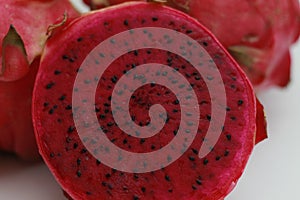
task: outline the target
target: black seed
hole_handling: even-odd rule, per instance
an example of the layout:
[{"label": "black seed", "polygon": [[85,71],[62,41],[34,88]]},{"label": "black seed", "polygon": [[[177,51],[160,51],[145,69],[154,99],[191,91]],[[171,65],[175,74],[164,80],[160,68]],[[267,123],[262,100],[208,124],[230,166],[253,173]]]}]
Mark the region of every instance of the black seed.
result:
[{"label": "black seed", "polygon": [[201,80],[200,76],[195,76],[195,78],[194,76],[195,80]]},{"label": "black seed", "polygon": [[192,185],[192,189],[195,190],[197,190],[197,187],[194,185]]},{"label": "black seed", "polygon": [[215,160],[216,158],[216,162],[217,161],[221,159],[221,157],[220,156],[216,156]]},{"label": "black seed", "polygon": [[229,154],[229,152],[230,151],[226,150],[225,149],[224,156],[228,156]]},{"label": "black seed", "polygon": [[105,115],[104,114],[100,114],[99,117],[100,119],[104,119],[105,117]]},{"label": "black seed", "polygon": [[173,132],[174,136],[176,136],[178,132],[178,130],[174,130]]},{"label": "black seed", "polygon": [[140,177],[136,174],[134,174],[134,178],[137,179]]},{"label": "black seed", "polygon": [[152,17],[152,21],[157,21],[159,19],[156,17]]},{"label": "black seed", "polygon": [[66,96],[64,95],[63,95],[58,99],[61,101],[65,100]]},{"label": "black seed", "polygon": [[44,102],[43,106],[46,107],[50,104],[48,102]]},{"label": "black seed", "polygon": [[240,107],[243,103],[243,100],[238,100],[238,104]]},{"label": "black seed", "polygon": [[113,189],[113,185],[109,183],[108,186],[108,187],[111,191]]},{"label": "black seed", "polygon": [[67,60],[68,58],[68,56],[67,55],[63,55],[62,58],[63,60]]},{"label": "black seed", "polygon": [[126,26],[128,26],[128,21],[126,20],[124,20],[123,24]]},{"label": "black seed", "polygon": [[171,193],[173,192],[173,189],[168,189],[168,192]]},{"label": "black seed", "polygon": [[177,98],[173,103],[173,104],[178,105],[179,104],[179,100]]},{"label": "black seed", "polygon": [[152,53],[151,50],[147,50],[147,54],[151,54]]},{"label": "black seed", "polygon": [[108,173],[104,176],[107,178],[110,178],[111,176],[112,175]]},{"label": "black seed", "polygon": [[206,165],[207,165],[209,161],[207,160],[209,159],[204,159],[203,164]]},{"label": "black seed", "polygon": [[72,63],[75,61],[74,58],[69,58],[68,61]]},{"label": "black seed", "polygon": [[205,100],[202,100],[200,103],[200,105],[207,104],[209,103]]},{"label": "black seed", "polygon": [[153,87],[157,84],[154,83],[150,83],[150,86]]},{"label": "black seed", "polygon": [[51,82],[46,85],[46,89],[50,89],[55,85],[53,84],[55,83]]},{"label": "black seed", "polygon": [[189,156],[189,160],[191,161],[195,161],[195,158],[193,156]]},{"label": "black seed", "polygon": [[67,110],[71,110],[72,108],[72,106],[70,105],[68,105],[64,108]]},{"label": "black seed", "polygon": [[133,198],[133,200],[139,200],[140,198],[136,195],[134,195]]},{"label": "black seed", "polygon": [[197,155],[198,155],[199,152],[197,152],[199,151],[193,148],[192,149],[193,153]]},{"label": "black seed", "polygon": [[83,39],[84,38],[80,37],[77,39],[77,42],[81,42]]},{"label": "black seed", "polygon": [[151,147],[152,151],[153,150],[155,149],[155,145],[152,144]]},{"label": "black seed", "polygon": [[81,155],[82,154],[87,152],[87,149],[83,148],[81,151]]},{"label": "black seed", "polygon": [[192,30],[186,30],[186,33],[189,34],[193,32]]},{"label": "black seed", "polygon": [[109,127],[113,126],[114,124],[114,122],[108,122],[107,125]]},{"label": "black seed", "polygon": [[236,119],[236,117],[234,116],[229,117],[231,118],[231,120],[235,121]]},{"label": "black seed", "polygon": [[138,51],[136,50],[134,50],[134,55],[137,56],[138,56]]},{"label": "black seed", "polygon": [[208,43],[207,42],[203,42],[202,43],[204,46],[208,46]]},{"label": "black seed", "polygon": [[55,69],[54,74],[57,75],[61,74],[61,71],[57,70],[56,71]]},{"label": "black seed", "polygon": [[99,165],[102,163],[98,160],[96,160],[96,164]]},{"label": "black seed", "polygon": [[118,139],[114,138],[112,139],[111,140],[112,144],[113,143]]},{"label": "black seed", "polygon": [[146,188],[145,187],[141,187],[142,192],[145,193],[146,192]]},{"label": "black seed", "polygon": [[199,185],[202,185],[202,181],[200,179],[196,179],[196,183]]},{"label": "black seed", "polygon": [[131,64],[132,69],[136,67],[136,64]]},{"label": "black seed", "polygon": [[105,108],[104,113],[108,114],[106,113],[109,113],[109,109],[106,109]]},{"label": "black seed", "polygon": [[91,195],[93,193],[89,191],[86,192],[87,195]]},{"label": "black seed", "polygon": [[210,121],[211,121],[211,116],[210,115],[206,115],[207,120]]},{"label": "black seed", "polygon": [[168,115],[167,116],[167,117],[165,121],[167,123],[168,123],[170,119]]},{"label": "black seed", "polygon": [[230,107],[226,107],[226,111],[230,111],[232,109]]},{"label": "black seed", "polygon": [[100,109],[97,107],[95,107],[95,112],[100,112]]},{"label": "black seed", "polygon": [[108,184],[105,182],[103,180],[101,184],[104,186],[106,186]]},{"label": "black seed", "polygon": [[135,116],[133,116],[131,117],[132,121],[135,121]]},{"label": "black seed", "polygon": [[81,163],[81,159],[79,157],[77,160],[77,165],[79,166]]},{"label": "black seed", "polygon": [[123,142],[123,144],[127,144],[128,140],[127,142],[127,139],[124,139]]},{"label": "black seed", "polygon": [[76,143],[75,144],[74,142],[73,147],[75,150],[78,146],[78,144]]},{"label": "black seed", "polygon": [[165,180],[170,182],[171,180],[169,176],[167,175],[165,175]]},{"label": "black seed", "polygon": [[230,134],[227,134],[226,137],[228,141],[230,141],[232,137],[231,136]]},{"label": "black seed", "polygon": [[117,83],[118,78],[115,76],[114,75],[111,79],[111,80],[113,83]]},{"label": "black seed", "polygon": [[76,172],[77,176],[77,177],[81,177],[81,175],[82,175],[80,170],[79,170]]},{"label": "black seed", "polygon": [[141,139],[140,140],[140,144],[143,144],[145,141],[145,139],[143,138]]},{"label": "black seed", "polygon": [[54,109],[52,107],[48,112],[50,115],[54,113]]},{"label": "black seed", "polygon": [[75,130],[75,127],[73,126],[69,126],[68,129],[69,130],[66,132],[71,133]]},{"label": "black seed", "polygon": [[50,157],[52,158],[56,155],[54,153],[50,153]]}]

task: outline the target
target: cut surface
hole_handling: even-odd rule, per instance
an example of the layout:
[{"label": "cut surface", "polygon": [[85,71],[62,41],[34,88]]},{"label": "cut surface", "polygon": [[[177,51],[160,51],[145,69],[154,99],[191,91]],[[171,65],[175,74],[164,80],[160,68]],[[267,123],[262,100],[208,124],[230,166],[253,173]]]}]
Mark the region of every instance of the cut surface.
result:
[{"label": "cut surface", "polygon": [[[76,199],[209,199],[221,199],[230,191],[242,173],[255,142],[256,118],[256,105],[255,98],[251,85],[243,72],[215,38],[200,24],[195,20],[180,12],[161,5],[146,3],[129,3],[94,12],[75,20],[61,31],[49,39],[43,56],[34,91],[34,99],[33,114],[35,131],[41,155],[58,181],[71,198]],[[77,88],[73,88],[76,76],[85,71],[79,69],[84,60],[97,45],[106,39],[121,32],[144,27],[165,28],[171,30],[175,30],[192,38],[208,53],[211,59],[203,61],[202,68],[209,69],[214,62],[224,82],[219,84],[225,89],[226,105],[219,105],[218,109],[226,113],[224,125],[216,128],[220,135],[216,144],[205,157],[200,159],[198,155],[200,147],[207,141],[206,134],[212,121],[212,90],[220,88],[216,83],[212,89],[208,87],[209,81],[213,81],[216,77],[203,75],[181,56],[166,50],[151,48],[132,50],[116,58],[103,73],[101,77],[84,80],[88,89],[93,82],[97,82],[97,89],[95,95],[95,102],[85,99],[81,99],[84,104],[95,106],[93,111],[97,117],[99,126],[112,143],[126,151],[140,153],[151,152],[161,149],[172,141],[177,134],[184,107],[177,99],[176,92],[162,85],[153,83],[143,85],[133,92],[129,101],[129,112],[132,120],[139,126],[147,126],[150,122],[149,109],[155,104],[161,104],[167,112],[166,124],[156,135],[146,138],[131,136],[121,130],[116,123],[113,117],[111,108],[113,91],[118,81],[132,69],[139,69],[143,64],[154,63],[162,64],[179,73],[190,83],[190,87],[196,94],[199,109],[200,117],[195,138],[180,158],[176,160],[169,165],[152,172],[138,173],[130,173],[111,168],[101,161],[94,158],[81,141],[73,118],[76,114],[72,102],[73,92],[82,92]],[[96,52],[91,69],[104,68],[101,58],[107,55],[115,56],[106,48],[103,52]],[[218,94],[215,99],[224,98],[224,94]],[[149,36],[151,41],[151,32],[147,32]],[[136,74],[135,79],[142,78]],[[127,84],[133,84],[133,80]],[[85,128],[90,126],[86,123]],[[173,42],[172,37],[169,42]]]}]

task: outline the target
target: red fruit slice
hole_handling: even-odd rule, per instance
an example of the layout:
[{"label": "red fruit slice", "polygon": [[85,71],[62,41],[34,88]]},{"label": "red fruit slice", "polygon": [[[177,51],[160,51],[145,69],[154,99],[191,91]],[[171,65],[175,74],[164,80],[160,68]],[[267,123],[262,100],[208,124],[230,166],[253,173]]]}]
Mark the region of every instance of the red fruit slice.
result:
[{"label": "red fruit slice", "polygon": [[[51,37],[48,41],[43,55],[34,90],[33,118],[36,136],[41,155],[63,189],[72,199],[222,199],[233,188],[243,171],[255,143],[256,121],[256,99],[251,85],[245,74],[212,34],[197,21],[183,13],[161,5],[140,2],[124,4],[90,13],[75,20]],[[156,134],[145,132],[147,128],[158,130]],[[128,114],[118,115],[127,107]],[[126,129],[127,124],[136,128]],[[163,108],[166,112],[156,113]],[[186,84],[180,84],[181,78]],[[196,49],[203,49],[201,53]],[[159,122],[155,127],[154,122]]]}]

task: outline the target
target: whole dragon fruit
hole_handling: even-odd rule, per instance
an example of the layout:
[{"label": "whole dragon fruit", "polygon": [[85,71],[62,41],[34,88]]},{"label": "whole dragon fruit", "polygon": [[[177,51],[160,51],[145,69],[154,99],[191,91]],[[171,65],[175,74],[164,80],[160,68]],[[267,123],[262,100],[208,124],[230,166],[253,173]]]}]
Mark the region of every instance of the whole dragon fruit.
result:
[{"label": "whole dragon fruit", "polygon": [[[243,71],[213,35],[195,19],[179,11],[163,5],[141,2],[132,2],[89,13],[76,19],[53,34],[47,42],[35,84],[33,99],[33,118],[36,137],[40,152],[47,165],[70,199],[112,199],[116,200],[161,199],[191,199],[214,200],[222,199],[232,190],[242,173],[256,141],[263,139],[255,134],[263,134],[265,125],[262,107],[256,100],[252,86]],[[146,136],[144,130],[157,132],[154,136],[150,131]],[[126,107],[128,112],[122,114]],[[149,156],[155,154],[153,158]]]},{"label": "whole dragon fruit", "polygon": [[67,0],[49,0],[45,1],[39,0],[33,0],[29,1],[21,0],[0,0],[1,9],[0,44],[0,111],[0,151],[14,152],[22,158],[27,160],[31,160],[38,157],[38,153],[33,131],[31,116],[31,107],[32,91],[36,73],[39,65],[39,57],[47,37],[46,33],[49,26],[55,23],[63,18],[65,12],[69,19],[79,15],[77,12]]},{"label": "whole dragon fruit", "polygon": [[[273,0],[232,0],[226,1],[204,0],[164,0],[166,1],[152,0],[159,2],[164,2],[168,5],[183,11],[194,17],[214,33],[214,34],[236,60],[247,74],[255,88],[260,89],[264,89],[276,85],[282,87],[286,86],[290,80],[290,69],[291,61],[289,49],[292,44],[298,39],[300,32],[300,9],[298,0],[287,0],[283,1]],[[93,9],[95,9],[126,2],[126,0],[84,0]]]}]

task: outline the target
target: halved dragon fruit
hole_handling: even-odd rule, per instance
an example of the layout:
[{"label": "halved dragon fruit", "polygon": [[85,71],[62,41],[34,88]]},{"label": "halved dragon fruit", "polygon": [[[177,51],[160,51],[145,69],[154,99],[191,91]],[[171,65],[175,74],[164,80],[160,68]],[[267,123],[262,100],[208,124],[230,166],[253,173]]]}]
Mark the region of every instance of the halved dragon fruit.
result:
[{"label": "halved dragon fruit", "polygon": [[1,9],[0,44],[0,107],[1,111],[0,116],[0,151],[14,152],[24,159],[31,160],[39,157],[33,131],[31,116],[31,103],[33,86],[39,62],[39,57],[47,37],[46,33],[49,25],[53,24],[62,19],[65,12],[70,19],[80,15],[67,0],[50,0],[46,1],[36,0],[29,1],[19,0],[0,0]]},{"label": "halved dragon fruit", "polygon": [[120,5],[89,13],[73,21],[52,35],[47,42],[35,84],[33,100],[33,118],[36,137],[40,152],[47,165],[70,199],[123,199],[207,199],[214,200],[223,199],[232,189],[241,175],[255,144],[256,132],[264,133],[264,129],[255,123],[257,118],[264,120],[261,106],[256,101],[252,86],[243,71],[211,33],[196,20],[179,11],[159,4],[136,2]]},{"label": "halved dragon fruit", "polygon": [[[300,34],[300,9],[298,0],[288,0],[284,1],[270,0],[237,0],[223,1],[207,0],[203,1],[199,0],[154,0],[152,1],[163,2],[172,7],[182,10],[198,20],[214,33],[214,34],[236,60],[247,74],[255,88],[259,89],[263,89],[276,85],[282,87],[286,86],[290,80],[290,55],[289,48],[298,38]],[[85,3],[89,5],[93,9],[98,9],[103,7],[127,2],[129,0],[86,0]],[[137,0],[140,1],[148,1],[146,0]]]}]

